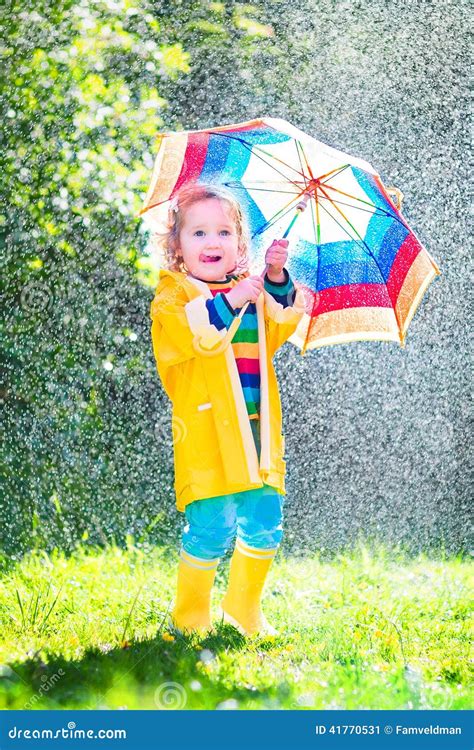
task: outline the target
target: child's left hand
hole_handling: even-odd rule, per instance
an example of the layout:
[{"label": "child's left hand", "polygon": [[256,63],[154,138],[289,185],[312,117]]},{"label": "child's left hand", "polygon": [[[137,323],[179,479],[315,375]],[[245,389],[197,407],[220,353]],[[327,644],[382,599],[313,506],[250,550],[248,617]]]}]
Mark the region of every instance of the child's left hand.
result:
[{"label": "child's left hand", "polygon": [[276,275],[281,273],[286,263],[288,255],[287,249],[289,244],[288,239],[281,239],[279,240],[274,240],[271,246],[267,250],[265,256],[265,263],[269,265],[269,271]]}]

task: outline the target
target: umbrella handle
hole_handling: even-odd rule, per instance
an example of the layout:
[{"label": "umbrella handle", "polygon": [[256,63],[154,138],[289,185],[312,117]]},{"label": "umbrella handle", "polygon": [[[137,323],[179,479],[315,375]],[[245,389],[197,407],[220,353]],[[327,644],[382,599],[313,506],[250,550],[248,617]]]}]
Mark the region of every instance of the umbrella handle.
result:
[{"label": "umbrella handle", "polygon": [[207,357],[212,357],[222,353],[227,347],[229,342],[233,337],[240,324],[241,320],[240,316],[237,316],[232,322],[227,332],[216,347],[209,349],[203,347],[199,335],[195,336],[192,342],[193,347],[196,352],[202,356]]}]

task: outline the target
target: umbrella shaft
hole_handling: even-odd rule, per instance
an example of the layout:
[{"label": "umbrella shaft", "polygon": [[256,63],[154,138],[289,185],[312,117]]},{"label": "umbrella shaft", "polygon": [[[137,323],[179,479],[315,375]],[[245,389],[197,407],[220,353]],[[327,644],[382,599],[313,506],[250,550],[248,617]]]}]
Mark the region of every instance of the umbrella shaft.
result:
[{"label": "umbrella shaft", "polygon": [[309,192],[305,192],[301,201],[297,204],[295,214],[290,223],[283,236],[283,239],[287,237],[298,217],[306,208],[311,195]]},{"label": "umbrella shaft", "polygon": [[293,226],[299,215],[300,211],[297,211],[291,221],[284,234],[283,235],[283,239],[285,239],[289,233]]}]

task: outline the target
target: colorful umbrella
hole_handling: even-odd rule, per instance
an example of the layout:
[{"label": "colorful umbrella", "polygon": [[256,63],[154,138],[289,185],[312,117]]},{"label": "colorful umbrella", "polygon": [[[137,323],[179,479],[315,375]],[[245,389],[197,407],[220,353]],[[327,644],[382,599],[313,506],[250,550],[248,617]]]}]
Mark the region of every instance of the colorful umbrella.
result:
[{"label": "colorful umbrella", "polygon": [[150,186],[141,211],[150,225],[163,225],[167,214],[168,202],[186,182],[217,183],[232,191],[246,213],[251,233],[251,263],[254,268],[263,265],[265,250],[274,238],[291,236],[287,268],[306,299],[305,315],[290,340],[305,353],[308,349],[358,340],[398,341],[403,347],[408,326],[428,286],[441,271],[408,225],[374,168],[364,160],[350,156],[316,140],[282,119],[264,118],[242,123],[201,130],[163,133],[158,136],[158,150]]}]

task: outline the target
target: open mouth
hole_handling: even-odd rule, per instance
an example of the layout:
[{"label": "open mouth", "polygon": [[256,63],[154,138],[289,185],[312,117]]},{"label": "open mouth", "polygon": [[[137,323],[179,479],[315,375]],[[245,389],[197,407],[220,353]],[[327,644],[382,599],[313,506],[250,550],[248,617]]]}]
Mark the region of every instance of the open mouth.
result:
[{"label": "open mouth", "polygon": [[201,256],[201,258],[202,262],[209,263],[213,263],[218,262],[223,257],[219,255],[210,255],[208,256]]}]

